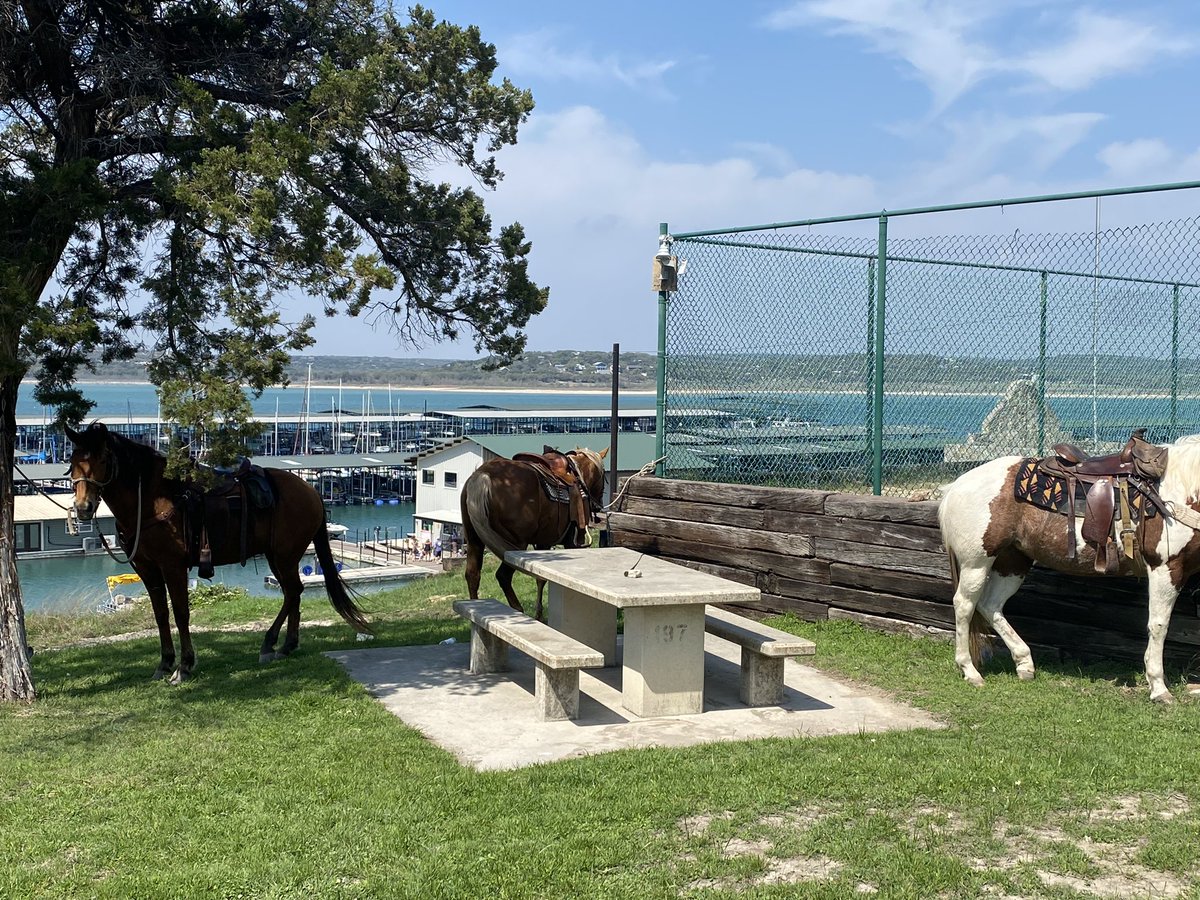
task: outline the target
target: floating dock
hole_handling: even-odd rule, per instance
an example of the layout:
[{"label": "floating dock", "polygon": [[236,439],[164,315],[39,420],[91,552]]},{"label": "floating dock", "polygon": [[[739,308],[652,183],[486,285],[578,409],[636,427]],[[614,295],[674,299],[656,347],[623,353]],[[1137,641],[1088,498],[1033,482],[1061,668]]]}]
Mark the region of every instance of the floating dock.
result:
[{"label": "floating dock", "polygon": [[[341,579],[348,584],[367,584],[390,581],[396,581],[429,576],[434,573],[428,568],[412,565],[397,565],[393,566],[375,566],[359,569],[342,569],[340,573]],[[303,586],[323,586],[325,577],[319,574],[300,575]],[[274,575],[267,575],[264,579],[264,586],[278,590],[280,586]]]}]

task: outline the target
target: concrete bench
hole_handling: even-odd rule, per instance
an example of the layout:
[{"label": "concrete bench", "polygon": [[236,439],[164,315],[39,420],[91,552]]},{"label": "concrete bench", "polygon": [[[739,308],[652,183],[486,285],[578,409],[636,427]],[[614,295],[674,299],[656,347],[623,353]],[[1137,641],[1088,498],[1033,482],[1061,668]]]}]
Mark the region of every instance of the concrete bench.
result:
[{"label": "concrete bench", "polygon": [[705,631],[742,647],[741,666],[740,699],[749,706],[772,706],[781,704],[784,684],[784,660],[788,657],[813,655],[816,649],[813,642],[731,612],[707,605],[705,612]]},{"label": "concrete bench", "polygon": [[510,645],[531,657],[536,664],[535,695],[542,720],[576,719],[579,711],[579,668],[603,667],[605,658],[602,653],[495,599],[455,600],[453,607],[456,613],[471,622],[470,672],[475,675],[507,671],[507,650]]}]

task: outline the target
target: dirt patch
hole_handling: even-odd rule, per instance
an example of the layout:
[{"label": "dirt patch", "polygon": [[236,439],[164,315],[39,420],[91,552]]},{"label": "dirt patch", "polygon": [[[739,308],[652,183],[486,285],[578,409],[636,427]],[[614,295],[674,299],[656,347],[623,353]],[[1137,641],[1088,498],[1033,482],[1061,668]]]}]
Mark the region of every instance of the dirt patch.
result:
[{"label": "dirt patch", "polygon": [[[1086,897],[1105,898],[1152,897],[1170,900],[1188,895],[1200,872],[1176,873],[1151,869],[1140,861],[1148,840],[1143,836],[1104,840],[1086,834],[1088,827],[1175,819],[1193,813],[1190,801],[1181,794],[1117,796],[1079,814],[1061,815],[1037,828],[1014,826],[1000,819],[992,828],[992,853],[972,849],[962,862],[977,872],[1010,872],[1019,867],[1031,872],[1049,890],[1066,888]],[[756,874],[695,879],[683,886],[683,895],[710,889],[737,893],[766,885],[819,883],[834,880],[844,868],[844,862],[821,855],[786,856],[775,853],[778,845],[807,831],[827,817],[843,811],[837,804],[823,808],[810,806],[762,816],[738,827],[732,836],[727,828],[713,828],[715,823],[733,820],[733,813],[691,816],[676,823],[692,844],[706,845],[723,858],[754,857],[762,860],[762,868]],[[926,803],[895,819],[896,827],[916,841],[943,853],[962,836],[963,842],[977,849],[980,842],[970,839],[971,823],[959,812]],[[1001,884],[982,885],[980,894],[998,900],[1010,898]],[[877,893],[877,886],[860,882],[853,887],[857,893]],[[690,848],[684,859],[692,861],[699,857]],[[1114,829],[1101,827],[1106,834]]]}]

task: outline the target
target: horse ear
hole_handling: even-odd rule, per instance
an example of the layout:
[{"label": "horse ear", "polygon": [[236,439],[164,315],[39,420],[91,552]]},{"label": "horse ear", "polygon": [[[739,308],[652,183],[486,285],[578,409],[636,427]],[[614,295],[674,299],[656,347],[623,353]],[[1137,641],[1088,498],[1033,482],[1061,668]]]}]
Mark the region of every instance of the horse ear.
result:
[{"label": "horse ear", "polygon": [[600,459],[604,459],[607,455],[609,451],[610,447],[605,447],[603,450],[599,451],[598,455]]},{"label": "horse ear", "polygon": [[66,436],[71,440],[73,444],[80,444],[80,434],[68,425],[65,428]]}]

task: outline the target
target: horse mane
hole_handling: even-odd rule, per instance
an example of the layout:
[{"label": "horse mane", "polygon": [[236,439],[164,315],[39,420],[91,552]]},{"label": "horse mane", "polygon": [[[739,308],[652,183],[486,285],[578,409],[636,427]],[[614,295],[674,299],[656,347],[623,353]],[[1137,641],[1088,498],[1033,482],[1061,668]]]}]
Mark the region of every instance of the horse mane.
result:
[{"label": "horse mane", "polygon": [[113,451],[120,461],[118,480],[135,482],[137,474],[155,470],[154,466],[165,466],[166,457],[156,449],[109,430],[108,433]]},{"label": "horse mane", "polygon": [[[1180,438],[1168,446],[1167,466],[1163,476],[1161,485],[1164,495],[1170,494],[1190,499],[1200,496],[1200,435],[1188,435]],[[1166,499],[1176,499],[1171,496]]]},{"label": "horse mane", "polygon": [[588,459],[596,469],[603,472],[604,468],[603,461],[598,452],[586,447],[576,447],[574,452],[583,456]]}]

